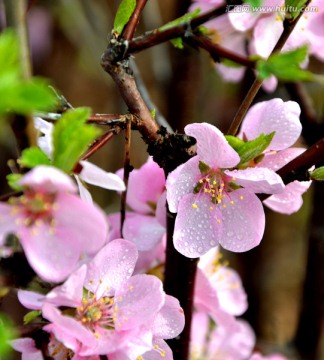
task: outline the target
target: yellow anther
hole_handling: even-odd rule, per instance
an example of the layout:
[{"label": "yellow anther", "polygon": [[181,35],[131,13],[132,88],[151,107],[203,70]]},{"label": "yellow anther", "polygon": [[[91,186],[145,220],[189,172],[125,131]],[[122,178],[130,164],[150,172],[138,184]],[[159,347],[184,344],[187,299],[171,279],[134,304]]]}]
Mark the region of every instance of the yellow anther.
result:
[{"label": "yellow anther", "polygon": [[242,196],[240,196],[240,200],[243,200],[245,198]]},{"label": "yellow anther", "polygon": [[132,286],[131,284],[129,287],[129,290],[133,290],[134,288],[133,284]]},{"label": "yellow anther", "polygon": [[281,19],[281,18],[278,14],[276,17],[277,22],[278,21],[282,20]]},{"label": "yellow anther", "polygon": [[83,323],[87,322],[87,320],[84,316],[81,320]]},{"label": "yellow anther", "polygon": [[233,206],[234,202],[233,199],[232,201],[231,199],[230,204],[232,204]]},{"label": "yellow anther", "polygon": [[195,210],[196,209],[199,207],[194,203],[193,202],[192,206]]},{"label": "yellow anther", "polygon": [[201,183],[202,185],[203,181],[202,178],[201,180],[200,178],[199,183]]},{"label": "yellow anther", "polygon": [[95,332],[94,335],[97,339],[101,336],[100,335],[98,332]]},{"label": "yellow anther", "polygon": [[210,206],[210,210],[213,210],[213,208],[214,207]]},{"label": "yellow anther", "polygon": [[221,220],[219,219],[217,219],[217,223],[220,224],[221,222]]},{"label": "yellow anther", "polygon": [[210,181],[210,178],[208,178],[204,179],[208,182]]},{"label": "yellow anther", "polygon": [[236,179],[236,177],[232,177],[232,180],[235,181]]},{"label": "yellow anther", "polygon": [[227,207],[226,204],[223,204],[223,208],[226,208]]},{"label": "yellow anther", "polygon": [[214,185],[218,184],[217,183],[214,179],[213,184]]}]

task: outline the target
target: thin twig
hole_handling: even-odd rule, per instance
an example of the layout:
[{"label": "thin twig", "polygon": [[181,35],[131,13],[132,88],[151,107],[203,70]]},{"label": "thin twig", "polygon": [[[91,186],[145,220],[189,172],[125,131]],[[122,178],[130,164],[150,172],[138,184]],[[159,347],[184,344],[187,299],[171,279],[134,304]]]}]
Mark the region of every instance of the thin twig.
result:
[{"label": "thin twig", "polygon": [[222,58],[230,60],[238,64],[251,68],[255,68],[256,62],[245,57],[239,54],[233,52],[215,43],[206,36],[202,35],[194,35],[187,38],[185,38],[185,42],[192,46],[199,47],[207,51],[215,62],[220,62],[221,57]]},{"label": "thin twig", "polygon": [[132,54],[162,43],[184,35],[189,29],[193,30],[204,23],[212,19],[222,15],[226,12],[226,6],[224,5],[198,16],[190,21],[173,27],[165,30],[156,29],[146,34],[136,38],[129,42],[126,54]]},{"label": "thin twig", "polygon": [[123,234],[123,227],[125,219],[126,213],[126,205],[127,191],[129,176],[131,170],[130,161],[130,156],[131,134],[131,120],[127,118],[125,133],[125,148],[124,169],[123,180],[125,184],[126,188],[126,189],[121,195],[121,208],[120,212],[121,214],[120,229],[120,233]]},{"label": "thin twig", "polygon": [[130,19],[125,27],[122,32],[121,36],[126,40],[130,40],[133,38],[137,24],[138,24],[140,16],[147,2],[147,0],[137,0],[135,9]]},{"label": "thin twig", "polygon": [[[256,78],[245,98],[241,104],[228,130],[228,134],[232,135],[236,135],[243,120],[252,102],[259,90],[262,85],[263,80]],[[304,12],[300,12],[300,14],[292,21],[285,19],[283,23],[284,29],[282,33],[270,55],[270,56],[281,51],[287,40]],[[311,2],[308,0],[305,6],[306,6]]]}]

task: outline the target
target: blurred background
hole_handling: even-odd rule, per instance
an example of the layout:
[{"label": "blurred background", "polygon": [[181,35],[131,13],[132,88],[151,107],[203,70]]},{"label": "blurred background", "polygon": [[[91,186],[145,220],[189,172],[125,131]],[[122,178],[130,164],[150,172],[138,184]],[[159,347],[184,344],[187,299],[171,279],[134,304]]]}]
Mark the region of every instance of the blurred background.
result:
[{"label": "blurred background", "polygon": [[[288,216],[268,211],[265,236],[260,246],[250,252],[238,255],[226,254],[231,266],[237,269],[241,275],[249,297],[249,309],[244,316],[252,325],[258,337],[258,346],[264,351],[282,351],[293,359],[324,360],[324,323],[323,316],[324,282],[324,188],[322,184],[314,184],[304,198],[304,205],[298,213]],[[107,45],[119,0],[29,0],[27,17],[32,59],[33,73],[50,79],[53,86],[74,106],[90,106],[93,113],[126,114],[127,110],[114,83],[100,66],[100,58]],[[225,83],[215,71],[213,62],[206,53],[187,47],[182,50],[173,48],[171,44],[166,43],[134,55],[133,60],[139,69],[139,73],[156,107],[165,117],[173,129],[182,132],[187,123],[204,121],[214,124],[223,131],[227,130],[232,119],[254,78],[253,72],[247,72],[243,82],[235,84]],[[160,26],[186,12],[191,2],[186,0],[150,0],[147,4],[137,30],[137,35]],[[314,83],[305,85],[312,102],[312,108],[318,124],[307,127],[308,131],[300,141],[301,146],[310,145],[323,136],[324,100],[324,87]],[[115,171],[123,166],[124,151],[123,147],[124,139],[122,133],[114,138],[90,160],[109,171]],[[10,128],[1,123],[0,136],[1,195],[6,194],[9,190],[5,182],[5,175],[10,172],[6,161],[17,156],[15,139]],[[146,145],[137,133],[132,131],[131,164],[135,167],[141,166],[147,159]],[[117,195],[103,189],[91,188],[94,199],[109,212],[118,209],[119,200]],[[255,102],[280,96],[284,100],[294,99],[292,89],[281,83],[274,93],[268,94],[260,91]],[[2,311],[10,311],[16,322],[21,323],[22,314],[15,301],[15,293],[3,298]],[[319,73],[324,73],[324,65],[315,59],[310,60],[310,70]],[[0,0],[0,27],[5,28],[4,0]]]}]

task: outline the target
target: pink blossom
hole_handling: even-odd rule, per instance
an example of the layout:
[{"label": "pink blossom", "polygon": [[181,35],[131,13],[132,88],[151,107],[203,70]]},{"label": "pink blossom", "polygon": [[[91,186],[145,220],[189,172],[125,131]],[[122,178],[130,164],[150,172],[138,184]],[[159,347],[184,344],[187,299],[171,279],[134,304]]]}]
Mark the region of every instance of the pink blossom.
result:
[{"label": "pink blossom", "polygon": [[287,358],[280,354],[273,354],[266,356],[264,356],[259,353],[253,353],[249,360],[288,360]]},{"label": "pink blossom", "polygon": [[264,211],[261,203],[255,193],[262,193],[271,194],[281,192],[284,188],[281,178],[272,170],[265,168],[249,168],[239,171],[235,176],[228,170],[238,165],[240,158],[234,149],[230,146],[222,133],[215,126],[205,123],[186,125],[185,133],[197,139],[197,155],[170,173],[167,180],[167,198],[170,210],[177,213],[173,238],[175,247],[179,252],[188,257],[198,257],[204,254],[210,249],[220,244],[226,249],[237,252],[246,251],[258,245],[262,238],[265,224]]},{"label": "pink blossom", "polygon": [[28,260],[31,266],[40,277],[47,281],[58,282],[64,280],[77,266],[82,256],[87,255],[93,255],[105,244],[108,228],[104,213],[97,206],[88,204],[75,195],[76,189],[75,185],[67,175],[55,168],[47,166],[38,166],[23,176],[19,183],[24,188],[24,193],[21,197],[13,198],[8,203],[0,203],[0,225],[1,243],[4,244],[5,238],[8,233],[15,233],[18,237]]},{"label": "pink blossom", "polygon": [[[107,244],[87,265],[82,266],[66,280],[64,284],[55,288],[45,296],[24,291],[19,293],[19,299],[23,304],[33,308],[41,308],[43,317],[51,322],[52,326],[51,330],[64,345],[80,356],[91,356],[103,354],[111,355],[113,359],[132,359],[152,350],[158,353],[168,352],[158,345],[164,346],[164,339],[174,338],[182,331],[184,324],[184,317],[178,301],[174,298],[166,295],[163,291],[161,280],[151,275],[132,275],[138,255],[135,245],[126,240],[118,239]],[[69,311],[61,310],[61,306]]]},{"label": "pink blossom", "polygon": [[[297,141],[301,133],[302,127],[299,119],[300,111],[300,106],[295,102],[291,101],[283,102],[280,98],[276,98],[269,101],[261,102],[251,107],[243,121],[239,136],[252,140],[256,138],[262,133],[272,133],[274,130],[275,134],[268,148],[264,153],[264,159],[254,166],[258,167],[265,167],[276,171],[306,150],[301,148],[290,147]],[[299,210],[303,202],[301,195],[310,187],[311,181],[294,181],[285,186],[284,191],[279,194],[275,194],[266,199],[263,203],[273,210],[285,214],[290,214]],[[235,176],[235,172],[231,173]]]}]

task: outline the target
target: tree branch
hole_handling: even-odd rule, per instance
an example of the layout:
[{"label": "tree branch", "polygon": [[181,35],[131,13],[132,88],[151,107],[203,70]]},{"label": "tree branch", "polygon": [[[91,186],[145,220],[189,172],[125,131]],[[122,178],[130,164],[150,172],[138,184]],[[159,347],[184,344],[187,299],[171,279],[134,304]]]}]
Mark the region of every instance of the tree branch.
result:
[{"label": "tree branch", "polygon": [[[231,124],[227,133],[231,135],[236,135],[243,120],[252,102],[259,90],[262,85],[263,80],[256,78],[245,98],[241,104]],[[283,23],[284,29],[282,33],[270,55],[270,56],[281,51],[287,40],[301,17],[303,13],[302,12],[292,21],[286,18]],[[311,2],[308,0],[305,5],[306,7]]]}]

